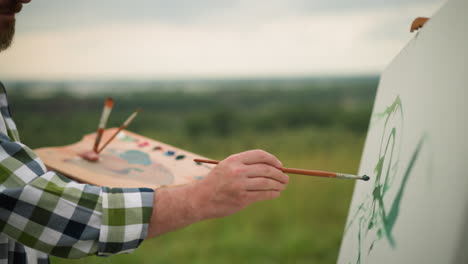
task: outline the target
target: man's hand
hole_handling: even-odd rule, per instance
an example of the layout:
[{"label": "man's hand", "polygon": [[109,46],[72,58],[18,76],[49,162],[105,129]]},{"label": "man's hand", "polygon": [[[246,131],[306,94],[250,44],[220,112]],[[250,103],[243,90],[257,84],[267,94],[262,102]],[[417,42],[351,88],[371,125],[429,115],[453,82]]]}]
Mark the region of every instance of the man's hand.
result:
[{"label": "man's hand", "polygon": [[210,173],[207,177],[192,184],[158,189],[155,192],[153,211],[148,233],[148,238],[172,231],[202,220],[227,216],[236,212],[257,201],[277,198],[284,189],[289,180],[288,176],[276,167],[282,167],[281,162],[274,156],[262,150],[253,150],[233,155],[220,162]]},{"label": "man's hand", "polygon": [[206,178],[196,183],[199,191],[194,194],[194,207],[200,208],[200,217],[204,219],[223,217],[234,213],[257,201],[272,199],[280,196],[280,192],[284,190],[290,178],[276,167],[282,167],[281,162],[271,154],[261,150],[253,150],[233,155],[220,162],[211,172]]}]

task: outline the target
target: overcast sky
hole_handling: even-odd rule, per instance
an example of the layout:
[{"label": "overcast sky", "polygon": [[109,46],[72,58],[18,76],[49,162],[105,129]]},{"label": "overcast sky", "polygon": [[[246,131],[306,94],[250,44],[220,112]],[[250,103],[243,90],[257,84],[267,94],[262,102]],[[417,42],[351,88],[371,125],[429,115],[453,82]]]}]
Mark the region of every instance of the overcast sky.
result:
[{"label": "overcast sky", "polygon": [[99,0],[81,0],[77,1],[49,0],[45,1],[33,0],[17,17],[17,34],[12,48],[0,54],[0,76],[8,79],[135,79],[264,77],[379,73],[411,38],[408,27],[416,16],[430,16],[445,2],[440,0],[219,0]]}]

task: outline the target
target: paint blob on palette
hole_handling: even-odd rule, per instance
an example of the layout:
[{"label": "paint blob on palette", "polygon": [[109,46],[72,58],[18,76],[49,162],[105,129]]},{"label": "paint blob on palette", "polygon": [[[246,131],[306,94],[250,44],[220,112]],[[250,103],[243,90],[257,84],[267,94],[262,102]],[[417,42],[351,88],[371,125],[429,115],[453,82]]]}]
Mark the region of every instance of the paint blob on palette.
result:
[{"label": "paint blob on palette", "polygon": [[155,182],[161,185],[169,185],[174,183],[174,176],[172,172],[161,163],[153,161],[149,155],[143,151],[130,149],[130,150],[107,149],[101,153],[99,162],[90,162],[78,156],[70,159],[66,159],[65,162],[82,167],[100,174],[104,174],[110,177],[126,177],[136,179],[143,182]]},{"label": "paint blob on palette", "polygon": [[[150,139],[128,131],[123,131],[100,153],[99,162],[89,162],[78,155],[90,150],[95,138],[95,134],[86,135],[80,142],[71,145],[59,147],[53,147],[37,149],[36,152],[48,167],[76,180],[101,186],[118,187],[149,187],[156,188],[162,186],[186,184],[204,178],[213,169],[211,165],[194,163],[193,159],[203,157],[158,141]],[[106,130],[103,136],[103,142],[115,132],[115,128]]]}]

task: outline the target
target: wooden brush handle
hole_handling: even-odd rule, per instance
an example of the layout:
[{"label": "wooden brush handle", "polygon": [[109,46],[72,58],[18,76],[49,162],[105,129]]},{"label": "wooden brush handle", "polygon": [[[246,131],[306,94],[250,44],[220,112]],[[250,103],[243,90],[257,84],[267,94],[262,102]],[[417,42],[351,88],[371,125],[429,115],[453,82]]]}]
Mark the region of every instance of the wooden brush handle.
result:
[{"label": "wooden brush handle", "polygon": [[[291,168],[277,167],[277,168],[285,173],[296,174],[311,176],[326,177],[337,177],[336,173],[323,171],[311,170],[299,169]],[[194,159],[195,162],[204,163],[215,164],[219,164],[219,161],[212,160],[198,159]]]}]

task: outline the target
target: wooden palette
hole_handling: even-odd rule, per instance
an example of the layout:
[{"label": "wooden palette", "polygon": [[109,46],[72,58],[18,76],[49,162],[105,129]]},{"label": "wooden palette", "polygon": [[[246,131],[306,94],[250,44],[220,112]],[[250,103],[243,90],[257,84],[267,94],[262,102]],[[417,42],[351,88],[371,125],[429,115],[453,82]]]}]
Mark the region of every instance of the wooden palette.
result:
[{"label": "wooden palette", "polygon": [[[213,166],[205,164],[195,163],[193,159],[203,157],[152,139],[124,130],[100,153],[100,159],[96,162],[91,162],[81,158],[79,154],[92,150],[96,133],[85,135],[82,140],[74,144],[66,146],[41,148],[35,150],[47,167],[75,180],[100,186],[117,187],[146,187],[157,188],[162,186],[186,184],[203,178],[210,172]],[[101,143],[106,141],[118,128],[113,128],[105,130]]]}]

